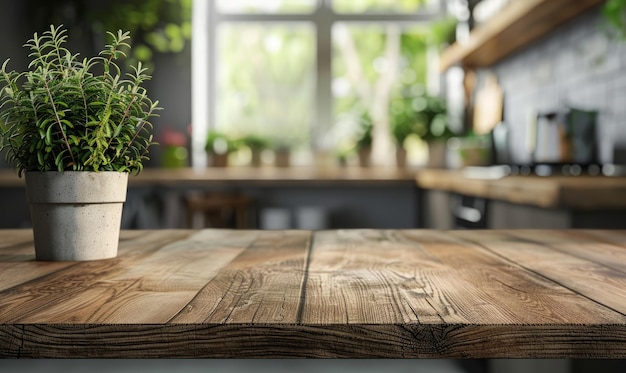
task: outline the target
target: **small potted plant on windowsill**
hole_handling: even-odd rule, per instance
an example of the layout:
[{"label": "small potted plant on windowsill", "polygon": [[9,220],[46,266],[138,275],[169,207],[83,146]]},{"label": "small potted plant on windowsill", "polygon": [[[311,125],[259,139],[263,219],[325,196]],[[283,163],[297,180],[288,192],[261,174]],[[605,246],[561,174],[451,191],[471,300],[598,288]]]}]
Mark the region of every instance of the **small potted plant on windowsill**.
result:
[{"label": "small potted plant on windowsill", "polygon": [[372,144],[373,138],[372,140],[373,123],[369,114],[367,111],[364,111],[360,118],[360,130],[361,130],[356,142],[356,149],[359,161],[359,165],[362,167],[369,167],[371,163]]},{"label": "small potted plant on windowsill", "polygon": [[411,135],[415,133],[416,121],[415,113],[411,107],[410,100],[403,98],[401,99],[393,100],[390,110],[391,116],[391,133],[396,145],[396,164],[398,168],[405,168],[407,161],[407,154],[404,145],[407,138]]},{"label": "small potted plant on windowsill", "polygon": [[237,143],[224,133],[213,130],[207,134],[205,146],[209,161],[208,164],[213,167],[227,167],[229,163],[228,161],[229,155],[237,150]]},{"label": "small potted plant on windowsill", "polygon": [[283,168],[291,166],[291,148],[287,142],[279,141],[274,144],[273,148],[274,156],[274,166]]},{"label": "small potted plant on windowsill", "polygon": [[425,95],[414,98],[412,106],[415,111],[416,125],[416,134],[424,141],[428,144],[428,167],[441,168],[446,167],[447,140],[455,135],[448,127],[447,112],[444,100],[438,97]]},{"label": "small potted plant on windowsill", "polygon": [[67,38],[65,28],[52,26],[40,36],[36,34],[24,45],[31,50],[29,69],[23,72],[8,71],[8,59],[2,65],[0,99],[0,149],[6,151],[7,159],[13,163],[20,176],[25,175],[27,195],[29,200],[37,260],[89,260],[111,258],[117,255],[122,208],[125,199],[129,172],[140,172],[149,147],[153,144],[151,119],[159,108],[157,101],[150,100],[142,84],[150,78],[140,64],[124,77],[116,62],[128,48],[129,34],[120,31],[116,34],[109,33],[113,40],[95,57],[81,59],[64,47]]},{"label": "small potted plant on windowsill", "polygon": [[270,148],[271,146],[270,140],[266,138],[259,135],[252,134],[244,136],[240,140],[241,144],[245,146],[250,150],[251,154],[251,159],[250,164],[254,167],[259,167],[262,162],[261,156],[263,151]]}]

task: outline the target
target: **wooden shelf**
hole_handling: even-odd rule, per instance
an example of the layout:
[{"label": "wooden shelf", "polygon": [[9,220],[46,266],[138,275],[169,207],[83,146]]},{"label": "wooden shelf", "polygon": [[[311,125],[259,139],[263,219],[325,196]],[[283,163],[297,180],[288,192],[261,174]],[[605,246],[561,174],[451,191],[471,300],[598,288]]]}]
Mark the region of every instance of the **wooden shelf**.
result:
[{"label": "wooden shelf", "polygon": [[478,26],[471,32],[469,41],[463,44],[455,43],[442,53],[440,61],[440,71],[444,71],[458,63],[469,68],[490,66],[552,31],[559,26],[579,15],[605,2],[603,0],[517,0],[509,5],[499,14],[490,21]]}]

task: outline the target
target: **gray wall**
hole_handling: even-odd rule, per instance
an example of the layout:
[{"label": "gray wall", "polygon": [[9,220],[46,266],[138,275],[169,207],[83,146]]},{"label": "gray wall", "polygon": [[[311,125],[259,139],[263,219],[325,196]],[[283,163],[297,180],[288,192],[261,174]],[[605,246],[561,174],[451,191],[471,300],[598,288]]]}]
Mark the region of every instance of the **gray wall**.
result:
[{"label": "gray wall", "polygon": [[[161,133],[166,127],[181,131],[186,131],[191,122],[191,52],[188,45],[185,50],[179,54],[155,54],[154,59],[155,68],[152,81],[146,84],[150,97],[159,101],[164,110],[160,112],[160,117],[153,120],[155,137],[156,141],[160,141]],[[3,19],[0,23],[0,64],[8,58],[12,59],[9,68],[20,71],[26,69],[28,50],[22,46],[36,31],[32,15],[34,10],[28,11],[27,2],[22,0],[5,0],[1,3]],[[101,49],[103,40],[96,40],[92,46],[86,36],[70,29],[69,36],[69,44],[84,56],[90,55],[95,48]],[[147,167],[160,165],[161,155],[161,148],[156,146],[151,149],[150,156],[152,160],[146,163]],[[0,166],[6,166],[3,155],[0,161]],[[68,20],[62,22],[67,25],[72,23]]]},{"label": "gray wall", "polygon": [[479,71],[479,75],[482,79],[487,71],[495,72],[505,93],[504,114],[505,120],[512,128],[512,149],[513,161],[517,163],[526,163],[531,159],[525,147],[527,134],[526,130],[529,116],[533,113],[549,111],[560,108],[569,107],[600,111],[598,134],[600,146],[600,162],[612,161],[612,153],[614,142],[626,144],[626,58],[626,42],[621,42],[611,39],[602,28],[603,21],[599,9],[579,17],[554,31],[545,37],[488,69]]}]

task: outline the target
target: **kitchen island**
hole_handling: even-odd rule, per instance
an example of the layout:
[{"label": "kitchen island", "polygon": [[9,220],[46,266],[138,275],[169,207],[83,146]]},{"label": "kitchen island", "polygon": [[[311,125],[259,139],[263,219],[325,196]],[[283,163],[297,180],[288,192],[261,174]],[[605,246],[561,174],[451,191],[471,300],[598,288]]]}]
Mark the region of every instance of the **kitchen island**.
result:
[{"label": "kitchen island", "polygon": [[225,358],[284,357],[487,358],[626,358],[626,231],[592,230],[501,230],[485,231],[377,230],[368,229],[309,231],[305,230],[208,230],[122,230],[118,258],[89,262],[36,262],[30,230],[0,230],[0,357],[123,357],[127,358],[180,357],[214,357]]}]

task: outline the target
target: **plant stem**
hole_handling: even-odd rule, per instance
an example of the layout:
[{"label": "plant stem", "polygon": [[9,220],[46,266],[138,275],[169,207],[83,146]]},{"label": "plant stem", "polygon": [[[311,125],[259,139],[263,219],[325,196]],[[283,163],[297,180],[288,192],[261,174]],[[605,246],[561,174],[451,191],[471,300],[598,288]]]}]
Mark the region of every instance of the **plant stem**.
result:
[{"label": "plant stem", "polygon": [[62,134],[65,145],[68,151],[73,165],[77,164],[76,163],[74,158],[72,152],[70,145],[60,119],[56,105],[49,86],[47,80],[44,79],[44,84],[53,109],[55,115],[56,121]]}]

